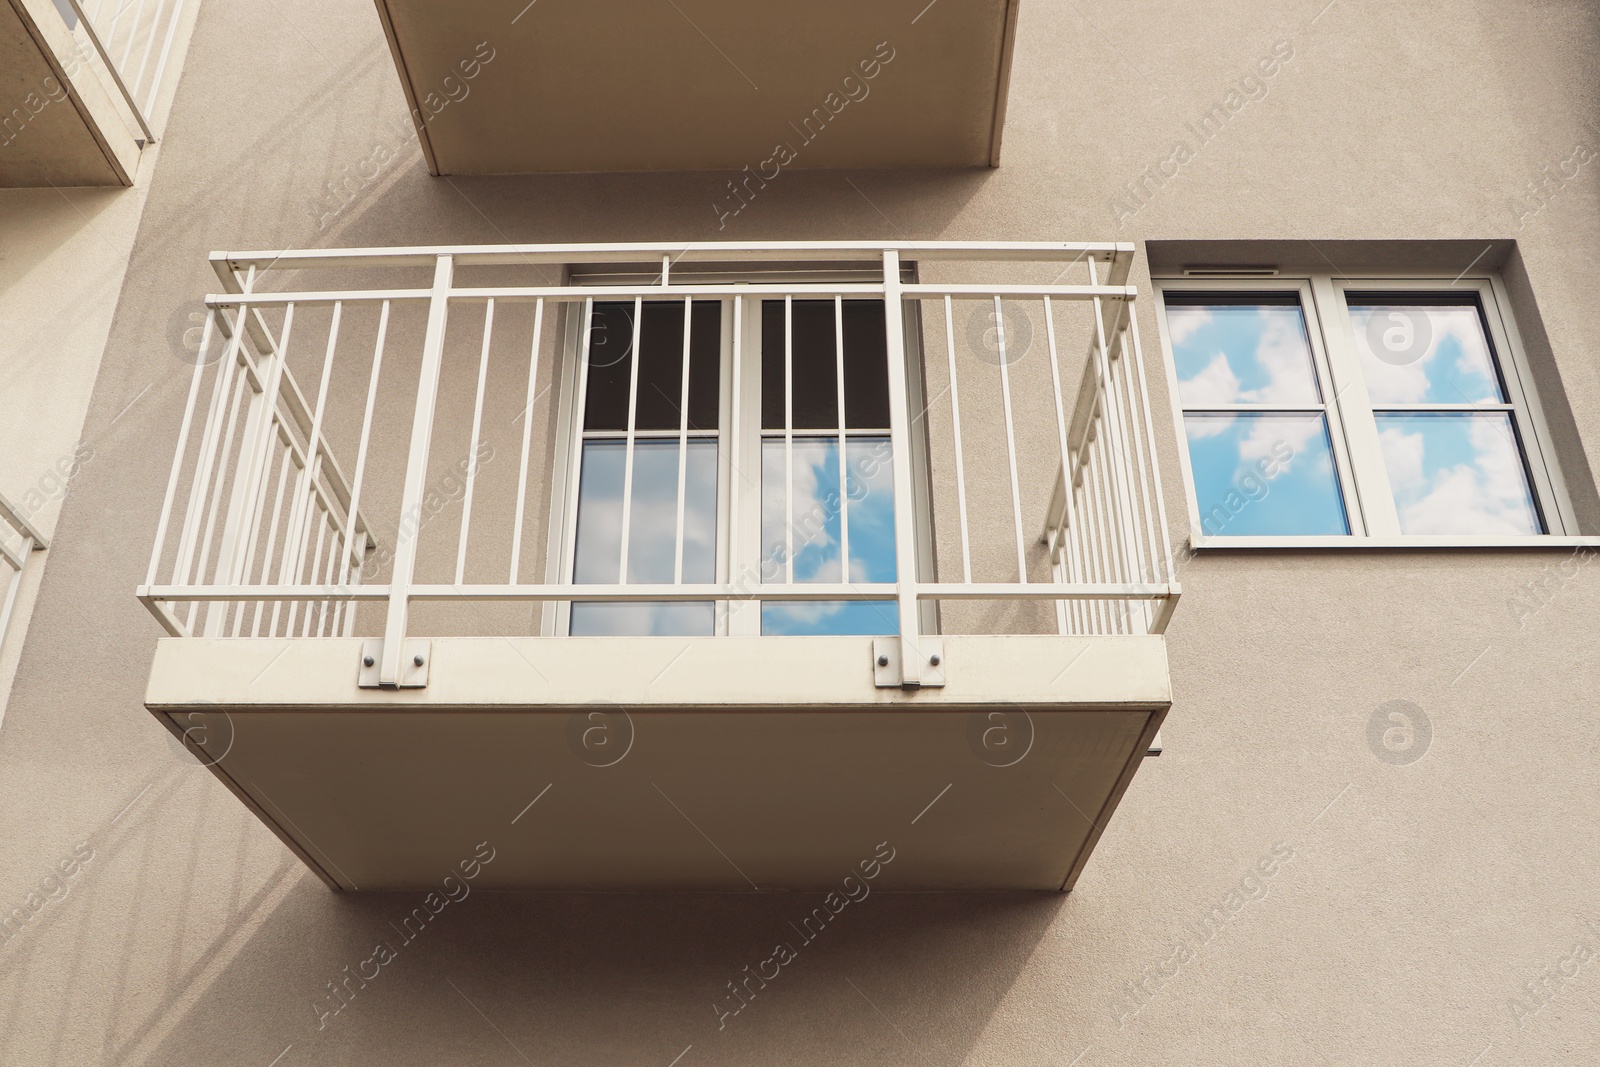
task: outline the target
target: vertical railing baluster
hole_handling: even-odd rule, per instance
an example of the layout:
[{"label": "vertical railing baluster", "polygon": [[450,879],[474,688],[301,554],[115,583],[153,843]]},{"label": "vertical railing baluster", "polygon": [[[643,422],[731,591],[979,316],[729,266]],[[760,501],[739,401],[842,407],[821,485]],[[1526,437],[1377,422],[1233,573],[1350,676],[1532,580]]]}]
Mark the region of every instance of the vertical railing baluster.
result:
[{"label": "vertical railing baluster", "polygon": [[[234,432],[238,421],[237,417],[244,400],[248,375],[242,372],[233,379],[232,397],[221,441],[221,448],[217,466],[217,479],[206,514],[205,526],[199,544],[199,557],[196,563],[195,584],[204,584],[224,486],[227,482],[234,443]],[[187,624],[193,630],[198,602],[193,602]],[[209,630],[212,617],[219,605],[210,605],[207,609],[207,625]]]},{"label": "vertical railing baluster", "polygon": [[883,252],[883,284],[885,309],[896,550],[896,585],[900,646],[901,683],[904,688],[919,688],[926,665],[919,644],[919,581],[917,571],[917,532],[913,491],[911,430],[912,416],[909,407],[901,266],[897,248]]},{"label": "vertical railing baluster", "polygon": [[[401,506],[402,524],[408,515],[420,515],[426,491],[427,466],[441,373],[454,261],[451,255],[438,255],[436,259],[419,378]],[[379,678],[381,686],[400,686],[405,678],[404,660],[412,583],[414,579],[419,536],[398,538],[390,584]]]},{"label": "vertical railing baluster", "polygon": [[784,311],[784,407],[785,413],[784,436],[785,474],[784,491],[785,584],[794,584],[793,507],[794,481],[793,458],[793,357],[792,296],[785,296]]},{"label": "vertical railing baluster", "polygon": [[1004,423],[1019,584],[1029,584],[1025,550],[1025,535],[1022,520],[1014,424],[1002,303],[1001,298],[997,295],[994,299],[994,307]]},{"label": "vertical railing baluster", "polygon": [[486,305],[480,360],[476,389],[463,503],[463,515],[461,524],[454,583],[459,589],[464,583],[478,460],[478,454],[494,318],[494,298],[488,298]]},{"label": "vertical railing baluster", "polygon": [[[377,394],[391,308],[390,300],[383,300],[381,307],[367,394],[362,420],[362,425],[347,517],[355,546],[348,562],[347,579],[340,586],[360,584],[367,546],[368,530],[360,515],[360,506]],[[353,635],[358,603],[352,598],[344,618],[344,636],[348,637]]]},{"label": "vertical railing baluster", "polygon": [[[1095,346],[1108,402],[1109,433],[1107,465],[1113,497],[1113,509],[1118,531],[1115,541],[1121,581],[1134,582],[1139,580],[1132,565],[1132,553],[1137,540],[1128,465],[1131,460],[1131,445],[1124,422],[1120,384],[1116,375],[1111,351],[1107,343],[1103,299],[1096,295],[1092,300],[1095,329]],[[1091,284],[1098,285],[1099,280],[1094,258],[1090,257],[1087,264]],[[1122,613],[1131,630],[1133,601],[1122,601]]]},{"label": "vertical railing baluster", "polygon": [[[1068,442],[1069,426],[1066,420],[1059,365],[1059,356],[1051,298],[1046,295],[1043,300],[1047,342],[1057,433],[1057,443],[1060,454],[1063,502],[1062,509],[1062,530],[1057,543],[1070,545],[1070,541],[1064,536],[1066,529],[1076,529],[1077,523],[1074,506],[1074,462]],[[1066,550],[1063,571],[1068,582],[1078,582],[1076,566],[1071,552]]]},{"label": "vertical railing baluster", "polygon": [[[1133,344],[1133,359],[1137,378],[1149,457],[1156,524],[1159,532],[1163,570],[1161,580],[1168,585],[1176,581],[1172,554],[1170,536],[1167,526],[1159,461],[1149,403],[1149,396],[1144,369],[1137,320],[1137,305],[1130,298],[1128,312],[1130,334]],[[1175,597],[1167,596],[1162,602],[1151,625],[1152,633],[1163,633],[1176,603]]]},{"label": "vertical railing baluster", "polygon": [[972,584],[972,577],[962,436],[961,429],[958,375],[954,334],[952,297],[946,294],[943,298],[949,374],[949,386],[960,539],[963,583]]},{"label": "vertical railing baluster", "polygon": [[164,496],[145,584],[153,586],[158,576],[181,472],[185,464],[187,445],[197,405],[200,387],[206,367],[206,357],[211,342],[217,313],[215,308],[208,308],[199,348],[181,423],[173,463]]},{"label": "vertical railing baluster", "polygon": [[851,580],[849,542],[846,405],[844,373],[844,338],[842,296],[836,295],[834,299],[836,352],[835,357],[838,450],[837,462],[840,529],[840,581],[848,584]]},{"label": "vertical railing baluster", "polygon": [[629,583],[629,566],[632,496],[635,465],[638,381],[642,354],[641,350],[642,330],[642,297],[635,297],[630,367],[629,392],[626,426],[620,538],[618,584]]},{"label": "vertical railing baluster", "polygon": [[[686,297],[684,303],[684,326],[682,340],[679,417],[674,576],[674,584],[682,584],[685,547],[686,492],[688,437],[688,412],[690,400],[690,380],[692,313],[692,297]],[[664,257],[663,270],[663,285],[670,267],[670,257]]]},{"label": "vertical railing baluster", "polygon": [[[521,550],[530,455],[533,408],[537,400],[536,389],[545,300],[541,297],[536,301],[525,408],[522,413],[523,427],[513,529],[510,567],[508,583],[514,586],[519,583]],[[574,446],[581,450],[581,425]]]},{"label": "vertical railing baluster", "polygon": [[[266,584],[274,561],[286,487],[289,482],[288,473],[295,464],[293,450],[286,447],[280,466],[270,524],[268,530],[268,540],[263,554],[260,574],[258,580],[260,584]],[[266,612],[266,603],[258,601],[252,628],[252,637],[261,637],[261,625]],[[288,516],[283,516],[285,523],[285,539],[287,544],[288,532],[286,522]],[[267,636],[276,636],[270,632]]]}]

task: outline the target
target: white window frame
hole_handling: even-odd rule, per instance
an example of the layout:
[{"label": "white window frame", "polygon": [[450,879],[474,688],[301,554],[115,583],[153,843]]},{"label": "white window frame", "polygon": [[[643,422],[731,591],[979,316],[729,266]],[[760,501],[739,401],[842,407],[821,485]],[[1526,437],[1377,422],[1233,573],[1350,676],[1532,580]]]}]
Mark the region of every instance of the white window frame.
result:
[{"label": "white window frame", "polygon": [[[1153,277],[1157,323],[1182,466],[1192,548],[1477,548],[1600,544],[1600,536],[1581,536],[1503,281],[1495,274],[1474,274],[1453,278],[1422,274],[1354,274],[1310,273],[1263,277],[1258,274],[1208,275],[1203,278],[1171,275]],[[1167,292],[1297,293],[1312,353],[1350,533],[1345,535],[1234,535],[1206,533],[1196,492],[1176,366],[1167,320]],[[1403,535],[1380,446],[1374,407],[1367,390],[1350,319],[1347,294],[1383,292],[1457,292],[1477,298],[1482,307],[1529,476],[1529,486],[1548,531],[1537,535]]]},{"label": "white window frame", "polygon": [[[772,433],[761,426],[762,303],[784,297],[767,294],[721,299],[716,582],[749,584],[750,596],[718,604],[712,636],[757,636],[761,635],[762,439]],[[562,342],[548,534],[546,582],[568,585],[574,573],[581,462],[578,392],[585,322],[589,304],[567,304]],[[932,574],[933,552],[926,427],[921,414],[912,419],[913,511],[919,516],[916,544],[920,573]],[[905,349],[911,410],[921,413],[923,392],[920,331],[916,315],[907,308]],[[569,636],[571,601],[544,606],[539,630],[543,636]],[[881,271],[841,272],[806,270],[807,282],[882,280]],[[843,428],[843,408],[838,431],[791,430],[794,439],[859,436],[863,430]],[[928,601],[920,606],[923,633],[937,633],[937,605]],[[790,268],[774,267],[771,272],[749,271],[750,282],[765,282],[794,273]],[[569,277],[563,284],[584,284],[586,279]],[[799,300],[826,299],[803,294]],[[648,435],[674,437],[675,432]]]}]

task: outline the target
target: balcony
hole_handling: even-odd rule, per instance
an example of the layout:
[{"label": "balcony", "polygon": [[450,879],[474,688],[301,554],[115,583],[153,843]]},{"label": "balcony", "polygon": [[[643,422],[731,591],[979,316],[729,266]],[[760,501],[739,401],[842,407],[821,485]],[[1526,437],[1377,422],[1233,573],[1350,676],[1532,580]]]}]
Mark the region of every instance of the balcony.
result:
[{"label": "balcony", "polygon": [[92,0],[15,0],[0,10],[0,69],[13,76],[9,88],[15,92],[0,120],[0,187],[97,186],[132,186],[142,148],[155,140],[150,120],[186,19],[184,0],[159,0],[121,5]]},{"label": "balcony", "polygon": [[1005,113],[1017,0],[898,0],[889,4],[826,0],[798,8],[717,0],[511,5],[424,0],[377,0],[377,6],[428,164],[435,175],[662,170],[749,170],[748,181],[771,181],[786,168],[975,167],[997,165]]},{"label": "balcony", "polygon": [[0,641],[0,650],[4,647],[32,555],[47,548],[48,541],[9,500],[0,494],[0,584]]},{"label": "balcony", "polygon": [[515,842],[482,876],[501,888],[736,889],[829,887],[886,841],[897,855],[878,883],[886,888],[1072,888],[1171,705],[1163,632],[1177,600],[1125,244],[781,243],[430,248],[214,253],[217,275],[141,598],[162,626],[145,704],[331,888],[353,890],[429,885],[483,840]]}]

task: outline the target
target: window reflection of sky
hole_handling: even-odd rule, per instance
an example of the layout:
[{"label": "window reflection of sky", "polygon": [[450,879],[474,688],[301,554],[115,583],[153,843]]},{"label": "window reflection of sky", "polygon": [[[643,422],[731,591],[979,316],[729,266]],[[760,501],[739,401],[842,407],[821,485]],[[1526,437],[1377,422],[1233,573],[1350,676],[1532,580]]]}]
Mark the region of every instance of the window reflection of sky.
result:
[{"label": "window reflection of sky", "polygon": [[1465,413],[1377,413],[1381,445],[1403,534],[1535,535],[1542,532],[1509,415],[1503,412]]},{"label": "window reflection of sky", "polygon": [[[1504,400],[1490,347],[1483,331],[1476,306],[1351,305],[1350,310],[1353,332],[1369,397],[1377,405],[1500,403]],[[1373,349],[1374,337],[1389,356],[1391,361],[1380,359]]]},{"label": "window reflection of sky", "polygon": [[[640,440],[635,443],[633,490],[629,518],[628,583],[672,583],[675,576],[679,447],[677,440]],[[589,441],[584,445],[573,581],[582,584],[612,584],[619,580],[626,445],[623,441]],[[573,603],[570,632],[576,635],[711,635],[715,610],[710,602],[673,604],[655,603],[619,604]],[[689,440],[685,497],[683,581],[705,584],[716,581],[717,445],[714,440]]]},{"label": "window reflection of sky", "polygon": [[1341,500],[1328,437],[1321,414],[1263,415],[1189,414],[1185,418],[1196,496],[1203,531],[1210,536],[1345,534],[1350,531]]},{"label": "window reflection of sky", "polygon": [[[1204,532],[1213,536],[1349,533],[1324,415],[1317,411],[1298,413],[1264,411],[1260,413],[1186,414],[1185,421],[1195,492]],[[1191,411],[1235,405],[1318,407],[1321,395],[1300,307],[1281,304],[1218,304],[1202,306],[1174,303],[1167,308],[1167,322],[1183,406]]]},{"label": "window reflection of sky", "polygon": [[1198,306],[1176,305],[1168,307],[1167,319],[1180,385],[1180,394],[1184,408],[1201,409],[1234,404],[1313,406],[1321,403],[1301,310],[1297,307],[1276,305]]},{"label": "window reflection of sky", "polygon": [[[794,550],[793,577],[794,583],[874,583],[895,581],[893,489],[890,446],[885,437],[850,437],[846,447],[850,574],[843,578],[837,438],[796,438],[793,443],[793,494],[789,518]],[[801,603],[765,602],[762,607],[762,633],[772,635],[827,634],[892,635],[898,631],[896,608],[892,602],[834,601]],[[785,528],[785,442],[768,437],[762,448],[762,580],[770,583],[787,581],[787,539]]]}]

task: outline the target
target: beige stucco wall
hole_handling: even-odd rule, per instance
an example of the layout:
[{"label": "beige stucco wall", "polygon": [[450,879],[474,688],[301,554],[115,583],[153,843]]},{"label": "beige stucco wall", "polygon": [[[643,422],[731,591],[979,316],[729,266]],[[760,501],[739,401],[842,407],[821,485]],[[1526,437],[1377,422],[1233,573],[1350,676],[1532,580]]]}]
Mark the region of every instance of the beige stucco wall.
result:
[{"label": "beige stucco wall", "polygon": [[[139,703],[157,627],[136,602],[189,368],[173,327],[214,283],[204,258],[212,248],[579,240],[894,238],[1303,240],[1513,238],[1581,441],[1600,440],[1599,314],[1591,295],[1600,206],[1592,165],[1533,205],[1525,187],[1593,141],[1597,14],[1584,3],[1229,2],[1190,13],[1161,2],[1024,5],[1002,167],[992,172],[787,174],[719,233],[720,175],[434,180],[426,175],[374,12],[364,0],[258,5],[212,0],[202,12],[83,433],[106,441],[68,494],[0,741],[0,908],[44,902],[0,954],[0,1063],[437,1063],[713,1064],[1582,1063],[1600,1056],[1600,969],[1572,955],[1575,943],[1600,946],[1594,570],[1563,551],[1229,554],[1188,558],[1169,644],[1175,697],[1162,756],[1143,767],[1072,896],[873,896],[848,910],[721,1031],[712,1004],[817,902],[805,897],[474,896],[450,906],[320,1030],[317,1004],[418,902],[410,896],[332,896],[196,764],[178,754]],[[1281,41],[1293,48],[1278,75],[1121,227],[1111,201]],[[1381,762],[1366,740],[1372,714],[1389,700],[1413,701],[1432,721],[1431,748],[1410,766]],[[494,849],[538,851],[538,821],[484,829]],[[1182,500],[1171,421],[1158,417],[1169,502]],[[937,810],[921,823],[873,832],[906,850],[937,830]],[[537,26],[537,7],[503,35],[502,63]],[[1147,311],[1146,354],[1159,412],[1166,400]],[[1530,582],[1542,589],[1537,612],[1514,607]],[[74,874],[39,888],[63,862]]]}]

